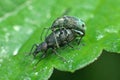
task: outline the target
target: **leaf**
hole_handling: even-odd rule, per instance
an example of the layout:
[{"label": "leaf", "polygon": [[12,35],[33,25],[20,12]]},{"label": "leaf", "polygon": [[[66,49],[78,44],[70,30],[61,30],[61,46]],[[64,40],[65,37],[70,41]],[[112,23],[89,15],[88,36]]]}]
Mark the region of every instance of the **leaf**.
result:
[{"label": "leaf", "polygon": [[[0,1],[0,11],[1,9],[0,16],[0,38],[1,36],[0,43],[0,80],[14,80],[18,79],[21,80],[25,79],[39,80],[37,79],[43,80],[47,80],[51,75],[54,69],[55,68],[59,70],[66,71],[74,72],[75,70],[80,69],[95,61],[101,54],[103,49],[112,52],[120,53],[120,35],[119,37],[120,31],[120,25],[119,20],[120,22],[120,16],[119,14],[120,10],[119,5],[120,1],[119,0],[115,1],[111,0],[87,0],[81,1],[83,0],[65,1],[61,0],[61,1],[52,0],[48,2],[47,0],[28,0],[24,1],[24,0],[19,1],[13,0],[12,1],[4,0],[5,1]],[[61,48],[56,51],[68,61],[66,63],[57,56],[50,52],[49,52],[47,57],[40,62],[36,68],[34,68],[35,63],[39,60],[39,56],[36,60],[35,58],[34,60],[32,56],[26,56],[30,50],[33,44],[37,43],[41,43],[40,36],[43,29],[43,28],[50,27],[52,23],[57,17],[61,16],[64,11],[69,8],[71,9],[69,15],[79,17],[85,21],[87,27],[86,34],[81,43],[82,44],[78,46],[75,42],[71,43],[74,47],[74,49],[69,48],[71,47],[66,46]],[[43,37],[45,37],[44,34]],[[8,6],[10,7],[5,7]]]}]

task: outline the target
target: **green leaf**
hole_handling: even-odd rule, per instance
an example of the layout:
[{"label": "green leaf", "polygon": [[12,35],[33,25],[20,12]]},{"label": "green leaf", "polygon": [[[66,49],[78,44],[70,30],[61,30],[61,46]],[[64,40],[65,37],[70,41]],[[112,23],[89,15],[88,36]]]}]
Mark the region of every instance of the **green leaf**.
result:
[{"label": "green leaf", "polygon": [[[66,71],[74,72],[74,71],[82,68],[95,61],[101,54],[103,49],[112,52],[120,53],[120,25],[119,20],[120,22],[120,16],[119,14],[120,10],[119,5],[120,1],[118,0],[115,1],[111,0],[86,0],[82,1],[82,0],[67,1],[59,0],[61,1],[56,0],[52,0],[48,2],[48,0],[19,0],[21,1],[13,0],[3,0],[5,1],[0,1],[0,11],[1,9],[0,16],[0,39],[0,80],[17,80],[15,79],[24,80],[30,80],[28,79],[36,80],[40,79],[41,80],[47,80],[51,75],[54,69],[55,68],[59,70]],[[43,37],[45,37],[43,33],[41,33],[43,30],[43,28],[50,27],[52,23],[57,17],[61,16],[64,12],[64,11],[69,8],[71,9],[69,15],[79,17],[85,21],[87,27],[86,34],[81,43],[82,44],[78,46],[75,41],[70,44],[74,46],[74,49],[69,48],[71,47],[66,46],[59,49],[57,49],[57,52],[68,61],[66,62],[65,62],[57,56],[52,53],[53,52],[48,52],[48,56],[40,62],[36,68],[34,67],[35,63],[39,60],[39,57],[35,59],[34,60],[32,56],[26,56],[30,50],[33,44],[42,42],[42,40],[40,40],[40,35],[43,34]]]}]

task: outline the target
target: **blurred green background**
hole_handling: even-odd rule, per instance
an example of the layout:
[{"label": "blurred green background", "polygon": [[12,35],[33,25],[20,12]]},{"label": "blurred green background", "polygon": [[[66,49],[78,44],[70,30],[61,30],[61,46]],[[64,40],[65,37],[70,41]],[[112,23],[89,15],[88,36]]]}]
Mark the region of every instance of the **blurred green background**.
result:
[{"label": "blurred green background", "polygon": [[[0,3],[0,80],[55,80],[107,80],[105,79],[114,80],[120,80],[120,65],[119,61],[120,57],[119,52],[120,54],[120,35],[119,37],[120,31],[120,0],[68,0],[33,0],[1,0]],[[38,66],[36,70],[33,70],[33,67],[36,61],[37,60],[34,61],[32,56],[30,57],[25,57],[25,56],[29,51],[34,43],[39,43],[43,41],[41,40],[40,39],[40,35],[42,30],[46,27],[50,27],[50,26],[55,19],[63,14],[67,9],[70,9],[70,11],[67,15],[76,16],[84,20],[86,24],[87,28],[86,35],[83,40],[82,43],[86,45],[84,46],[79,45],[81,46],[73,45],[76,47],[80,47],[80,50],[72,50],[69,48],[63,48],[60,50],[58,50],[61,55],[65,57],[65,58],[69,60],[70,64],[65,64],[55,56],[53,55],[49,55],[49,57],[43,60]],[[103,52],[101,56],[101,54],[102,50]],[[103,49],[105,50],[107,51],[103,51]]]}]

